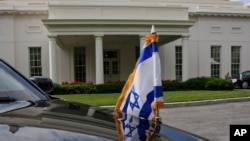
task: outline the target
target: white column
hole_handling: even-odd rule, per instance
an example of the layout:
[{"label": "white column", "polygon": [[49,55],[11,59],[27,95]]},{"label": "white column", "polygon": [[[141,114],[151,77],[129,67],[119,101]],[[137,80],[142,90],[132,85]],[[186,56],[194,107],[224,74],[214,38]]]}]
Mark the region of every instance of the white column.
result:
[{"label": "white column", "polygon": [[103,43],[102,36],[104,35],[95,35],[95,51],[96,67],[96,84],[103,84],[104,82],[104,78],[103,63]]},{"label": "white column", "polygon": [[139,35],[140,37],[140,49],[141,51],[143,47],[145,42],[145,35]]},{"label": "white column", "polygon": [[188,44],[189,44],[188,40],[188,36],[183,36],[182,39],[182,54],[183,52],[182,60],[183,64],[182,65],[182,81],[185,81],[189,79],[189,49]]},{"label": "white column", "polygon": [[56,71],[58,71],[57,66],[57,53],[56,40],[56,36],[49,36],[49,58],[50,74],[50,78],[51,78],[53,82],[57,82],[58,84],[58,80],[57,76],[58,72]]}]

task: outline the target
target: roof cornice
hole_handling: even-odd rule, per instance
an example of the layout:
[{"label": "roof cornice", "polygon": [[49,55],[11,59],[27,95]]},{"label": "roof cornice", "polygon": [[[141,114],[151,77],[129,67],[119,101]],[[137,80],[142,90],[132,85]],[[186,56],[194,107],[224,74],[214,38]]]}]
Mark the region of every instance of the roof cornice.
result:
[{"label": "roof cornice", "polygon": [[25,14],[30,15],[34,14],[35,15],[44,14],[48,15],[48,2],[38,2],[40,1],[34,2],[36,1],[32,2],[14,1],[0,1],[0,14],[3,15],[15,15],[19,14],[23,15]]},{"label": "roof cornice", "polygon": [[194,16],[200,16],[198,15],[203,16],[226,16],[231,17],[229,16],[236,17],[250,17],[250,9],[246,7],[239,8],[223,7],[216,7],[214,6],[206,7],[198,6],[200,7],[193,8],[191,9],[190,7],[189,11],[189,15]]}]

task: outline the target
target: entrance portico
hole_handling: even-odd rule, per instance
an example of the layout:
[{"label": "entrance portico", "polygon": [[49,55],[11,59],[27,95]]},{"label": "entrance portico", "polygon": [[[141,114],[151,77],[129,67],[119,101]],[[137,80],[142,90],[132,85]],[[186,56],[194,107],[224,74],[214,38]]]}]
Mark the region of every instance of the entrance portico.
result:
[{"label": "entrance portico", "polygon": [[[186,52],[188,48],[187,40],[189,35],[188,30],[195,22],[188,20],[188,8],[181,7],[141,6],[140,7],[123,5],[115,6],[86,5],[84,4],[74,5],[62,4],[64,3],[56,4],[52,3],[49,8],[49,18],[42,21],[49,31],[50,65],[50,76],[54,82],[71,81],[76,81],[75,72],[74,47],[83,47],[87,51],[82,53],[85,61],[82,65],[83,70],[85,76],[84,81],[90,81],[97,84],[102,84],[108,80],[105,80],[104,59],[105,57],[103,53],[106,50],[118,50],[120,55],[116,62],[119,72],[119,76],[116,81],[124,81],[133,68],[137,57],[135,52],[136,48],[142,46],[144,42],[144,36],[149,33],[152,25],[154,24],[160,37],[159,45],[162,45],[183,37],[183,47]],[[185,59],[183,66],[187,68],[184,69],[184,79],[188,78],[188,59],[183,52],[183,59]],[[91,16],[84,14],[75,14],[76,11],[80,13],[96,13]],[[133,11],[133,14],[124,14],[125,9],[129,12]],[[171,15],[171,13],[175,12],[175,16]],[[176,16],[176,10],[180,11],[178,12]]]}]

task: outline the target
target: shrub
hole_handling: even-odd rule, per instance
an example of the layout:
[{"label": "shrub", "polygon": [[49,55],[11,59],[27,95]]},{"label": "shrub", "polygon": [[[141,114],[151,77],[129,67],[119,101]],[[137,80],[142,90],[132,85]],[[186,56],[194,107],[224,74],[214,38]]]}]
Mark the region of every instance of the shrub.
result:
[{"label": "shrub", "polygon": [[229,80],[227,80],[219,78],[211,78],[206,84],[205,86],[207,90],[233,90],[233,85],[231,81]]},{"label": "shrub", "polygon": [[120,93],[122,90],[124,83],[125,82],[116,82],[116,83],[98,84],[96,85],[88,83],[63,83],[62,85],[54,83],[53,86],[54,87],[52,91],[48,94],[54,95],[52,94],[83,94],[100,93]]},{"label": "shrub", "polygon": [[48,94],[54,95],[52,94],[75,94],[94,93],[96,92],[96,87],[95,85],[85,84],[74,84],[76,85],[68,84],[64,84],[62,85],[54,83],[53,86],[54,87],[52,91]]},{"label": "shrub", "polygon": [[120,93],[122,90],[125,83],[123,82],[113,82],[115,83],[100,84],[96,85],[96,93]]},{"label": "shrub", "polygon": [[181,82],[175,81],[162,81],[163,92],[164,91],[171,91],[182,90],[183,88],[183,86]]},{"label": "shrub", "polygon": [[[196,78],[192,78],[184,82],[180,82],[173,80],[168,80],[162,81],[163,91],[168,91],[187,90],[231,90],[233,89],[233,85],[230,80],[227,80],[219,78],[202,77],[198,77]],[[54,83],[54,87],[52,91],[48,94],[54,95],[52,94],[81,94],[102,93],[120,93],[122,90],[125,83],[126,82],[116,82],[104,84],[100,84],[96,85],[91,83],[80,83],[76,82],[72,83],[66,83],[66,82],[62,84],[62,85]]]},{"label": "shrub", "polygon": [[184,82],[183,83],[183,89],[190,90],[206,90],[206,87],[205,86],[207,82],[212,78],[209,77],[199,77],[195,78],[192,78]]}]

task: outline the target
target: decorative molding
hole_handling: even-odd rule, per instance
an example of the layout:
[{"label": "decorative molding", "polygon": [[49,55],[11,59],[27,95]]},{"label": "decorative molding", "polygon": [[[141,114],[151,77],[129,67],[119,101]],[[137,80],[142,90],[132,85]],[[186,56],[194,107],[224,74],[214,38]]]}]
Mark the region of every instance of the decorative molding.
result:
[{"label": "decorative molding", "polygon": [[231,33],[238,34],[242,34],[243,32],[243,26],[233,26],[231,29]]},{"label": "decorative molding", "polygon": [[29,33],[41,33],[42,32],[41,27],[40,25],[26,25],[26,32]]},{"label": "decorative molding", "polygon": [[9,11],[1,11],[0,9],[0,15],[48,15],[48,11],[19,11],[15,10]]},{"label": "decorative molding", "polygon": [[223,26],[215,25],[211,25],[210,28],[210,33],[222,33],[223,32],[222,27]]}]

